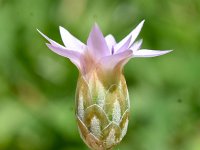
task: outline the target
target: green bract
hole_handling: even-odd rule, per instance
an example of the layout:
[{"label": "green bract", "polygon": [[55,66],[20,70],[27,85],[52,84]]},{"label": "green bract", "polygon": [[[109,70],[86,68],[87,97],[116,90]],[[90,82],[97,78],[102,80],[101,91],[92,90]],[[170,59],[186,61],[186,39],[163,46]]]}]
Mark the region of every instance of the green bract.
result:
[{"label": "green bract", "polygon": [[111,148],[120,142],[125,135],[127,131],[129,110],[130,108],[128,91],[127,87],[126,82],[123,75],[121,73],[119,81],[114,84],[109,85],[105,85],[97,73],[94,72],[87,81],[84,78],[80,76],[78,80],[76,98],[76,115],[79,129],[81,136],[84,141],[91,149],[96,150],[105,150]]}]

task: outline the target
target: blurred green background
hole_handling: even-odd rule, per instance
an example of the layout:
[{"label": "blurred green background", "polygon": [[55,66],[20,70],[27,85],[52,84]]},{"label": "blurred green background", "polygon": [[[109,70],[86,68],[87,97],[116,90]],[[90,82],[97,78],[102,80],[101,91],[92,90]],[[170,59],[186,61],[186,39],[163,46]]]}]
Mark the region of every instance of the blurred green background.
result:
[{"label": "blurred green background", "polygon": [[124,71],[129,89],[131,101],[131,112],[129,128],[127,135],[119,146],[114,149],[119,150],[200,150],[200,0],[98,0],[0,0],[0,150],[88,150],[82,141],[79,136],[75,119],[74,97],[78,72],[76,68],[70,61],[51,52],[45,45],[45,40],[40,36],[36,30],[37,28],[56,41],[61,42],[58,26],[63,26],[78,38],[85,42],[92,26],[95,21],[99,24],[105,36],[110,33],[114,35],[118,41],[130,32],[142,19],[146,20],[145,24],[139,38],[143,38],[144,42],[142,48],[157,49],[175,49],[172,53],[159,57],[146,59],[142,58],[132,59],[125,67]]}]

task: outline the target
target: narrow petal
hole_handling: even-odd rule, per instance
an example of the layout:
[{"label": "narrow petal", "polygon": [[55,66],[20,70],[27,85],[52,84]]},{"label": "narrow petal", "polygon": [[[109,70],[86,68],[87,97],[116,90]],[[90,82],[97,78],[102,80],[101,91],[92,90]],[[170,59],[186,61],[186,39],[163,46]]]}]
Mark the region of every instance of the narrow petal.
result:
[{"label": "narrow petal", "polygon": [[107,45],[103,35],[99,28],[97,24],[95,24],[92,29],[90,33],[89,37],[87,41],[87,45],[89,49],[89,51],[92,55],[95,60],[98,59],[102,58],[102,57],[110,55],[110,52]]},{"label": "narrow petal", "polygon": [[45,44],[47,45],[49,49],[56,53],[57,53],[57,54],[70,59],[72,63],[76,65],[79,70],[82,71],[81,61],[82,57],[82,56],[79,52],[71,50],[68,50],[65,48],[58,47],[51,44],[47,44],[49,43]]},{"label": "narrow petal", "polygon": [[141,47],[143,40],[142,39],[138,41],[137,41],[134,43],[133,44],[130,48],[133,52],[139,50]]},{"label": "narrow petal", "polygon": [[103,58],[100,63],[101,63],[101,64],[105,70],[111,70],[115,68],[117,66],[121,64],[122,64],[123,61],[128,60],[132,55],[132,51],[130,50],[128,50],[117,54],[108,56]]},{"label": "narrow petal", "polygon": [[116,43],[115,38],[110,34],[106,36],[105,39],[108,47],[111,53],[112,53],[112,49],[113,47]]},{"label": "narrow petal", "polygon": [[116,43],[115,49],[119,49],[130,37],[131,35],[132,37],[132,38],[129,46],[133,45],[132,44],[135,40],[139,34],[141,30],[145,20],[144,20],[133,30],[122,40],[117,44]]},{"label": "narrow petal", "polygon": [[60,27],[60,32],[62,40],[67,49],[78,51],[82,53],[83,52],[85,48],[85,44],[84,44],[79,40],[76,38],[68,31],[62,27],[60,25],[59,29]]},{"label": "narrow petal", "polygon": [[51,43],[51,45],[62,48],[66,48],[65,47],[59,44],[48,37],[40,31],[37,29],[38,32],[47,40]]},{"label": "narrow petal", "polygon": [[129,45],[131,41],[132,37],[131,35],[128,40],[118,49],[114,49],[115,53],[120,53],[128,49],[129,49]]},{"label": "narrow petal", "polygon": [[133,56],[134,57],[154,57],[166,54],[172,51],[173,50],[163,50],[165,51],[155,50],[141,49],[142,50],[134,51]]}]

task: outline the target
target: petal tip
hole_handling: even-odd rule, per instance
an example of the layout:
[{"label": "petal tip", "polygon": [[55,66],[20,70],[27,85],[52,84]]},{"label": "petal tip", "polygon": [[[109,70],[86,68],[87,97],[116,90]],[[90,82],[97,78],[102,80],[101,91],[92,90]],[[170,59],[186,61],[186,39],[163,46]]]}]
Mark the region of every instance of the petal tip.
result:
[{"label": "petal tip", "polygon": [[45,43],[48,48],[51,49],[52,49],[53,46],[51,45],[53,44]]},{"label": "petal tip", "polygon": [[44,37],[45,36],[40,30],[36,28],[37,32],[38,32]]},{"label": "petal tip", "polygon": [[98,24],[95,20],[94,25],[98,26]]},{"label": "petal tip", "polygon": [[141,23],[144,24],[145,20],[144,18]]},{"label": "petal tip", "polygon": [[145,20],[143,20],[139,23],[138,27],[141,29],[143,26],[145,22]]},{"label": "petal tip", "polygon": [[159,52],[161,53],[156,56],[159,56],[164,55],[169,53],[173,51],[174,50],[164,50]]},{"label": "petal tip", "polygon": [[171,52],[173,50],[161,50],[163,51],[159,50],[154,50],[144,49],[140,49],[142,50],[134,51],[134,55],[133,53],[134,57],[155,57],[159,56],[164,55]]},{"label": "petal tip", "polygon": [[93,28],[91,29],[95,30],[99,30],[100,32],[100,28],[97,22],[94,22]]},{"label": "petal tip", "polygon": [[174,50],[164,50],[163,53],[166,54],[172,52]]},{"label": "petal tip", "polygon": [[59,29],[64,28],[61,26],[59,26]]},{"label": "petal tip", "polygon": [[51,44],[56,43],[48,37],[38,29],[37,30],[41,36],[42,35],[47,41],[49,41]]},{"label": "petal tip", "polygon": [[48,47],[52,45],[48,43],[47,43],[45,43]]},{"label": "petal tip", "polygon": [[62,35],[62,31],[63,33],[65,29],[66,30],[64,27],[60,26],[59,27],[60,32]]}]

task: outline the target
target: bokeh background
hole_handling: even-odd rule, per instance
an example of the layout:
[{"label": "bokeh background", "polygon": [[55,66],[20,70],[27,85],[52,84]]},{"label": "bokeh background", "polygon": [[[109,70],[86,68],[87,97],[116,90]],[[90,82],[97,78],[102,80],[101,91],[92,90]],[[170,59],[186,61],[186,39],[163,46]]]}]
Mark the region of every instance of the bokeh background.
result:
[{"label": "bokeh background", "polygon": [[85,43],[93,23],[97,22],[105,35],[110,33],[114,35],[118,41],[130,32],[141,20],[145,19],[146,21],[142,31],[138,39],[143,38],[144,42],[142,47],[154,49],[175,49],[172,53],[160,57],[152,58],[142,58],[132,59],[125,67],[124,71],[129,89],[131,101],[131,112],[129,128],[127,135],[119,146],[114,149],[119,150],[200,150],[200,0],[97,0],[0,0],[0,150],[88,150],[82,141],[79,136],[75,119],[75,109],[74,98],[78,71],[74,65],[68,60],[53,53],[45,46],[45,40],[40,36],[36,30],[37,28],[56,41],[61,42],[59,31],[59,25],[64,27]]}]

